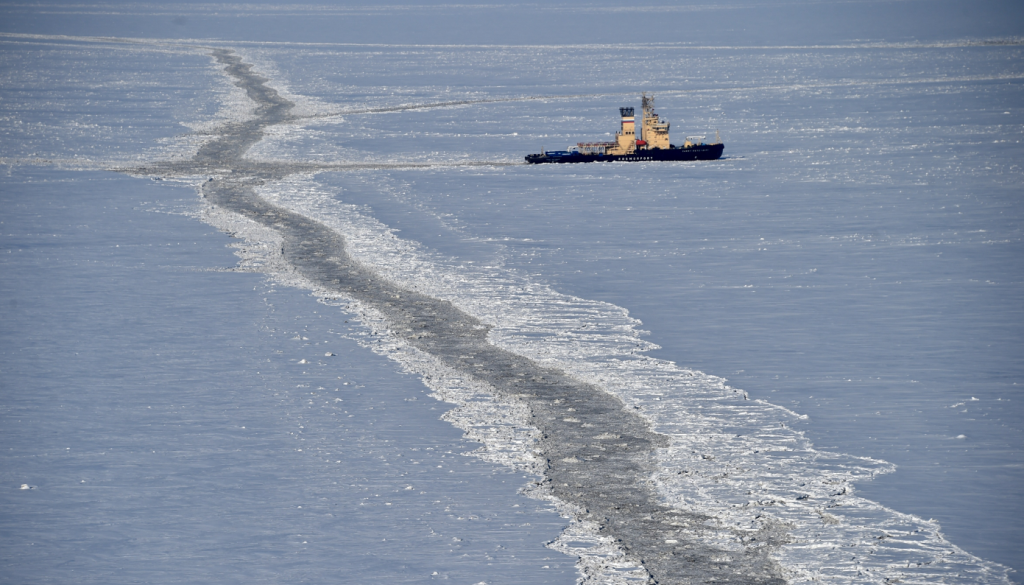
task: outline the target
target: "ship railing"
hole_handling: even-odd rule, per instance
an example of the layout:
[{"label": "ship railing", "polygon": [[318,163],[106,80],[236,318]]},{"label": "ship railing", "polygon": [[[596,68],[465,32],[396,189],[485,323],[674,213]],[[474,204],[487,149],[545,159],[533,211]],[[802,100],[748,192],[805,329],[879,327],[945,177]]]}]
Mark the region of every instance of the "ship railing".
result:
[{"label": "ship railing", "polygon": [[605,154],[608,148],[614,147],[617,143],[613,142],[594,142],[586,143],[582,142],[577,144],[576,149],[582,154]]}]

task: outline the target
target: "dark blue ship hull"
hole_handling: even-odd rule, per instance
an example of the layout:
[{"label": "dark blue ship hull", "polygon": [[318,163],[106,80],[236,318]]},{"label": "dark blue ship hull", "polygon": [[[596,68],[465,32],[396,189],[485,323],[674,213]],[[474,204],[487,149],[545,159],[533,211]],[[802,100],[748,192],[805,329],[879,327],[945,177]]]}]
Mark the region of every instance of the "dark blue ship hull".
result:
[{"label": "dark blue ship hull", "polygon": [[525,157],[526,162],[533,164],[550,163],[568,163],[646,161],[682,161],[715,160],[720,158],[724,150],[724,144],[713,144],[688,147],[677,147],[666,149],[638,150],[632,154],[624,155],[587,154],[567,151],[551,151],[540,154],[530,154]]}]

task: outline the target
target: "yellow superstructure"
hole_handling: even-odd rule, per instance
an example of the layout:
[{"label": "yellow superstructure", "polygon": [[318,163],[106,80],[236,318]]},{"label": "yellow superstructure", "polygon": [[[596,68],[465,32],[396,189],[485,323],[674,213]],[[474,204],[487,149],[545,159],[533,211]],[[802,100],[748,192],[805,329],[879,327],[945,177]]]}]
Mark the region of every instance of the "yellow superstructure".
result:
[{"label": "yellow superstructure", "polygon": [[614,143],[610,143],[606,150],[606,154],[615,155],[623,155],[635,153],[637,147],[636,142],[635,127],[634,108],[630,107],[620,107],[621,123],[620,131],[616,133],[616,139]]},{"label": "yellow superstructure", "polygon": [[637,139],[635,124],[634,107],[620,107],[621,116],[620,129],[616,134],[614,142],[600,143],[580,143],[578,147],[582,153],[599,150],[608,155],[627,155],[636,153],[638,149],[642,150],[655,148],[664,149],[670,149],[669,134],[670,123],[661,121],[654,110],[654,97],[647,97],[645,92],[642,96],[642,140]]},{"label": "yellow superstructure", "polygon": [[642,138],[646,145],[646,149],[670,149],[669,133],[670,123],[666,121],[660,121],[659,117],[654,110],[654,96],[648,97],[645,92],[642,95]]},{"label": "yellow superstructure", "polygon": [[[634,107],[620,107],[620,129],[615,135],[615,140],[607,142],[581,142],[570,149],[574,152],[585,155],[632,155],[643,151],[672,149],[669,136],[670,122],[660,120],[659,116],[655,111],[654,96],[647,96],[645,91],[642,96],[641,133],[639,139],[635,127]],[[687,137],[682,148],[690,148],[704,145],[703,136]],[[715,145],[722,144],[716,135]]]}]

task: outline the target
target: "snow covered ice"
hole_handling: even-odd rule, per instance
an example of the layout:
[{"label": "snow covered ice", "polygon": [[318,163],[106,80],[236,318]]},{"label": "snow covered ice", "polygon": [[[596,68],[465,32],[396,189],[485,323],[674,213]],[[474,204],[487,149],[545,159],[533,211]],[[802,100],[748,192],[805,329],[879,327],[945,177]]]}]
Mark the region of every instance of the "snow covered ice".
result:
[{"label": "snow covered ice", "polygon": [[[621,433],[586,427],[593,455],[546,461],[532,403],[495,391],[472,356],[438,357],[409,331],[392,329],[384,306],[345,297],[311,280],[281,253],[288,235],[197,197],[234,176],[274,169],[252,192],[261,200],[341,234],[347,255],[395,288],[450,304],[487,327],[486,344],[610,394],[667,439],[651,458],[650,489],[664,506],[707,521],[659,537],[666,548],[697,542],[726,556],[757,550],[784,581],[1000,583],[1018,579],[1022,483],[1021,134],[1020,10],[988,3],[960,21],[939,9],[941,27],[921,24],[922,7],[866,2],[876,16],[804,6],[806,27],[781,40],[750,29],[757,17],[782,26],[795,8],[650,6],[625,15],[617,5],[526,7],[230,7],[231,25],[208,7],[8,6],[2,72],[3,338],[2,538],[6,579],[19,582],[254,581],[645,582],[650,569],[546,479],[552,470],[587,468],[624,440]],[[526,166],[522,155],[612,133],[618,106],[636,104],[639,90],[653,92],[675,135],[721,133],[727,156],[713,163]],[[288,120],[270,125],[234,168],[187,166],[227,124],[259,118],[258,105],[214,57],[229,51],[292,105]],[[429,36],[410,22],[439,23],[458,17],[468,32],[505,18],[511,24],[492,38]],[[643,23],[644,13],[661,18],[642,50],[613,36],[621,23]],[[568,409],[557,425],[593,427],[587,415]],[[548,22],[529,34],[519,12],[538,11]],[[918,23],[896,31],[876,15],[894,13]],[[324,21],[360,23],[349,36],[321,28]],[[288,22],[265,35],[257,32],[270,18]],[[696,31],[683,43],[665,23]],[[563,35],[536,38],[561,19]]]}]

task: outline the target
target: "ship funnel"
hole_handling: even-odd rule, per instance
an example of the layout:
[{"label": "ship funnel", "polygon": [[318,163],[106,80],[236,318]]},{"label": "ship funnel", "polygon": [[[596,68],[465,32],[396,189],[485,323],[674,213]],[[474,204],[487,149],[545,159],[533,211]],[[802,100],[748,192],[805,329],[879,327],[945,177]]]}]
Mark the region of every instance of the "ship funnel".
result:
[{"label": "ship funnel", "polygon": [[635,132],[634,107],[620,107],[621,121],[621,134],[626,135],[633,136]]}]

